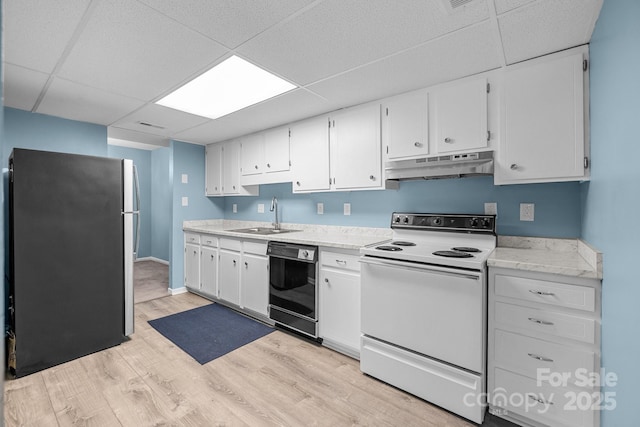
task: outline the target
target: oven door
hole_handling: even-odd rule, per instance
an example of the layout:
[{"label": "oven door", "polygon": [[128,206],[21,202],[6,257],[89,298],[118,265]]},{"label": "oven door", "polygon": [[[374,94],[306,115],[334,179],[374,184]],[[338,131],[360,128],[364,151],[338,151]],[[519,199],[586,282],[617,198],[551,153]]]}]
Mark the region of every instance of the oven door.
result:
[{"label": "oven door", "polygon": [[484,347],[486,324],[486,278],[484,272],[463,270],[430,265],[364,256],[360,259],[362,264],[361,277],[361,327],[364,335],[479,373],[484,372]]}]

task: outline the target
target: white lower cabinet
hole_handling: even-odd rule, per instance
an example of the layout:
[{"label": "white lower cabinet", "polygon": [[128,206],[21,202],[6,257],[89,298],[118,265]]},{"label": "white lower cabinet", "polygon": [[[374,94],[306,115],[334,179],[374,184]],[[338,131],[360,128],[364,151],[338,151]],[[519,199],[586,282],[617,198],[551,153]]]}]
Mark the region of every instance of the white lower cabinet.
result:
[{"label": "white lower cabinet", "polygon": [[360,358],[360,270],[359,257],[357,251],[344,251],[326,250],[321,247],[320,252],[319,313],[320,335],[323,339],[323,344],[331,348],[353,357]]},{"label": "white lower cabinet", "polygon": [[200,272],[200,291],[208,296],[215,297],[217,296],[217,284],[218,262],[218,248],[208,247],[203,245],[201,249]]},{"label": "white lower cabinet", "polygon": [[269,282],[268,259],[266,255],[266,243],[245,242],[243,244],[243,248],[240,278],[240,304],[242,308],[259,314],[265,317],[269,317],[267,310],[269,297],[268,290]]},{"label": "white lower cabinet", "polygon": [[199,235],[188,233],[185,236],[184,263],[184,286],[191,289],[199,290],[200,286],[200,246]]},{"label": "white lower cabinet", "polygon": [[489,273],[488,387],[490,412],[523,425],[578,427],[596,427],[600,425],[598,405],[605,408],[608,403],[604,397],[601,402],[600,387],[585,378],[597,378],[600,373],[600,307],[601,283],[597,280],[491,267]]},{"label": "white lower cabinet", "polygon": [[233,250],[237,244],[238,250],[240,246],[240,241],[225,239],[220,239],[219,264],[218,298],[237,306],[240,306],[240,293],[239,289],[240,283],[240,260],[241,256],[239,251]]}]

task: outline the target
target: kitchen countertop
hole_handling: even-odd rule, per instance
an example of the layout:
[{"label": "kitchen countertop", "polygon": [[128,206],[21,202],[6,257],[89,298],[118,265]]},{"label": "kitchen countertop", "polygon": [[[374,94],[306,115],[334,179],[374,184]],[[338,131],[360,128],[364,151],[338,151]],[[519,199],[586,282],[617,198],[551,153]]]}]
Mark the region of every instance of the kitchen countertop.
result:
[{"label": "kitchen countertop", "polygon": [[577,277],[602,279],[602,253],[597,251],[581,240],[577,239],[560,239],[538,238],[511,236],[498,236],[498,246],[488,258],[487,263],[488,267],[498,267],[563,275]]},{"label": "kitchen countertop", "polygon": [[391,239],[391,230],[387,228],[354,227],[284,223],[280,225],[282,229],[301,230],[282,234],[261,235],[248,233],[235,232],[230,230],[257,227],[272,227],[271,223],[265,222],[229,220],[203,220],[199,221],[183,221],[183,231],[217,235],[250,240],[277,241],[321,246],[326,247],[357,250],[364,246],[380,243]]}]

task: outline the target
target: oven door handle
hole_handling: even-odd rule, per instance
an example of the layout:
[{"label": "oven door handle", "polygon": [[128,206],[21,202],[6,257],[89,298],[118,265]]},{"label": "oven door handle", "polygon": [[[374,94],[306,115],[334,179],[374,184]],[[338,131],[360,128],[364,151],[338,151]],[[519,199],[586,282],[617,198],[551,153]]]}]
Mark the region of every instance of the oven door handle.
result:
[{"label": "oven door handle", "polygon": [[481,275],[470,274],[438,269],[437,267],[415,264],[415,265],[404,262],[385,259],[374,259],[370,257],[361,257],[359,262],[367,264],[382,266],[407,269],[422,272],[429,272],[444,275],[457,277],[474,280],[479,280]]}]

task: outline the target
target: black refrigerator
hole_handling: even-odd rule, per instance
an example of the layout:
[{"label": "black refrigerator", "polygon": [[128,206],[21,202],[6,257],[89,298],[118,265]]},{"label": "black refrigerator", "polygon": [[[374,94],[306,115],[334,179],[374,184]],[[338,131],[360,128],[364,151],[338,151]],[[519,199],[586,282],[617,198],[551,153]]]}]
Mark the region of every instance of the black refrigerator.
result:
[{"label": "black refrigerator", "polygon": [[131,160],[87,156],[22,149],[14,149],[9,161],[9,232],[8,353],[9,369],[17,378],[120,344],[133,331],[133,263],[136,250],[134,222],[139,226],[137,174]]}]

